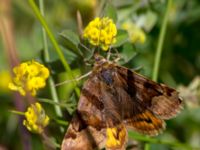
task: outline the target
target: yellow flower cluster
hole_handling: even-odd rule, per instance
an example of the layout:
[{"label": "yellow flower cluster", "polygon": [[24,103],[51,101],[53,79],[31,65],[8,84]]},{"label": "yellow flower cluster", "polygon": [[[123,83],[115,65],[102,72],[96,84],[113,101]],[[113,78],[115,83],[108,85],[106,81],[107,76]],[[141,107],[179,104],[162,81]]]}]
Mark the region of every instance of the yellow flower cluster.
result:
[{"label": "yellow flower cluster", "polygon": [[119,126],[117,127],[111,128],[107,128],[106,131],[107,136],[106,145],[107,148],[115,147],[119,147],[125,143],[122,143],[122,141],[125,141],[127,132],[125,127],[123,126]]},{"label": "yellow flower cluster", "polygon": [[89,40],[90,44],[91,44],[95,46],[100,46],[103,50],[107,51],[110,46],[116,42],[117,29],[115,24],[114,24],[112,19],[107,18],[109,17],[102,18],[98,18],[98,17],[91,21],[85,29],[83,33],[83,36],[84,38]]},{"label": "yellow flower cluster", "polygon": [[39,134],[43,132],[44,128],[49,124],[49,118],[45,113],[45,112],[40,103],[37,103],[33,104],[29,107],[28,108],[26,112],[25,113],[26,120],[23,121],[23,125],[27,127],[26,128],[30,131],[34,133],[39,133]]},{"label": "yellow flower cluster", "polygon": [[46,83],[46,79],[48,78],[49,74],[49,70],[43,65],[35,61],[29,61],[27,62],[22,63],[18,66],[14,67],[13,71],[15,76],[12,81],[8,85],[10,89],[15,91],[19,91],[20,94],[24,96],[28,90],[30,92],[32,96],[35,96],[38,89],[45,87]]},{"label": "yellow flower cluster", "polygon": [[143,30],[133,23],[128,21],[128,22],[123,23],[122,26],[123,29],[127,30],[127,31],[129,35],[130,42],[135,43],[139,43],[143,44],[145,42],[146,38],[146,36]]}]

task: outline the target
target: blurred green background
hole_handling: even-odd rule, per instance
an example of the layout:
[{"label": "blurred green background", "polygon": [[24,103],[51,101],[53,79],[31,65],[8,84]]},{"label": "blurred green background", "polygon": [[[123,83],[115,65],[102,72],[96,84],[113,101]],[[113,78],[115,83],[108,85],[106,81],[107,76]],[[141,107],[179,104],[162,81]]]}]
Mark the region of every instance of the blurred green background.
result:
[{"label": "blurred green background", "polygon": [[[200,80],[199,76],[200,70],[200,0],[177,0],[172,2],[172,5],[169,11],[169,16],[160,65],[158,81],[178,89],[184,100],[184,110],[174,119],[167,121],[167,128],[161,136],[160,134],[157,138],[162,140],[181,143],[200,148]],[[103,0],[44,0],[45,19],[56,38],[60,43],[60,45],[76,76],[79,76],[92,68],[85,66],[83,62],[69,47],[65,45],[66,39],[62,42],[60,34],[65,30],[71,30],[78,35],[78,27],[76,17],[77,10],[79,10],[83,21],[83,26],[86,26],[88,22],[97,16],[109,15],[117,20],[117,27],[121,30],[123,22],[130,21],[140,28],[145,34],[146,39],[144,43],[134,42],[136,43],[130,43],[125,35],[126,40],[121,43],[117,48],[125,61],[122,63],[129,68],[141,68],[139,72],[147,77],[151,78],[158,39],[164,14],[166,10],[167,0],[128,0],[124,1],[118,0],[109,1]],[[10,73],[11,69],[10,64],[11,57],[8,46],[15,47],[17,55],[14,56],[21,61],[36,59],[43,62],[43,44],[41,24],[35,17],[33,11],[27,1],[23,0],[2,0],[0,3],[0,29],[1,34],[0,45],[0,149],[14,150],[25,149],[24,143],[28,144],[27,148],[37,150],[47,149],[42,139],[39,135],[28,133],[22,134],[21,131],[27,132],[18,121],[18,116],[9,112],[9,110],[16,110],[16,102],[14,99],[15,95],[6,87],[10,79]],[[50,41],[48,39],[48,47],[50,51],[50,61],[48,65],[51,66],[51,71],[56,83],[68,79],[68,75],[59,64],[59,60]],[[69,84],[57,87],[59,99],[71,103],[76,103],[77,99],[72,93],[74,87]],[[60,125],[53,120],[48,127],[48,133],[54,141],[60,144],[65,133],[59,129]],[[64,115],[61,119],[56,115],[53,106],[48,104],[44,103],[44,107],[48,115],[53,118],[58,118],[62,120],[70,120],[71,113],[76,108],[62,109]],[[5,29],[2,22],[6,20],[13,26],[11,33],[13,39],[11,46],[5,37]],[[173,147],[166,144],[156,144],[151,143],[149,148],[157,150],[183,149],[183,147]],[[51,99],[48,86],[40,92],[38,97]],[[137,149],[143,149],[144,145],[143,142],[138,142]],[[26,100],[22,98],[21,102],[25,105],[24,112],[27,105]],[[28,143],[22,140],[30,140]],[[29,137],[24,139],[23,135]],[[66,129],[67,125],[62,127]],[[82,82],[79,83],[81,88]]]}]

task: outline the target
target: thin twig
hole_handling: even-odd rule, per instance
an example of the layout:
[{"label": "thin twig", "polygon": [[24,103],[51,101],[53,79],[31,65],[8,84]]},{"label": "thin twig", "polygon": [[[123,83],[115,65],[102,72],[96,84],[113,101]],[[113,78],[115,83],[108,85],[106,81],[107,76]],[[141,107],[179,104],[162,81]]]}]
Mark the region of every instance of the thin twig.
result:
[{"label": "thin twig", "polygon": [[20,111],[14,110],[10,110],[11,113],[24,116],[25,114],[25,113]]}]

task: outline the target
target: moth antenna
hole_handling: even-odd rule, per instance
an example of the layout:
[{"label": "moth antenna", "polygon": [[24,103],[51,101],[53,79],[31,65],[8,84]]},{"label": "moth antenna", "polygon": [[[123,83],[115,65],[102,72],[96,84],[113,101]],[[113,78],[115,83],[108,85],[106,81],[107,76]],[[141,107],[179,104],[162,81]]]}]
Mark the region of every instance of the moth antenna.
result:
[{"label": "moth antenna", "polygon": [[94,56],[95,62],[94,66],[100,66],[106,62],[108,62],[105,58],[98,53],[95,53]]},{"label": "moth antenna", "polygon": [[68,80],[55,84],[55,86],[59,86],[65,84],[76,81],[79,81],[84,78],[88,76],[93,72],[91,71],[77,78],[70,80]]}]

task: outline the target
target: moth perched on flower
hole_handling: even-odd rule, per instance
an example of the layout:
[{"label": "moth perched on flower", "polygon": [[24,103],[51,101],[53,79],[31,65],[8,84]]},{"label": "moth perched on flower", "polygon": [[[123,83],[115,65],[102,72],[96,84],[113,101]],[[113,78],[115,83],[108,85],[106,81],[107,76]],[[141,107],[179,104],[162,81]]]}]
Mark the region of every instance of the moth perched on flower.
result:
[{"label": "moth perched on flower", "polygon": [[84,85],[82,91],[78,105],[78,107],[65,136],[62,143],[62,150],[91,150],[105,148],[111,150],[125,150],[127,139],[127,129],[131,129],[144,134],[154,136],[162,132],[165,128],[165,120],[175,117],[180,110],[182,102],[178,95],[178,92],[174,89],[162,84],[157,83],[146,78],[124,67],[118,65],[105,59],[96,53],[95,58],[95,63],[91,75]]}]

